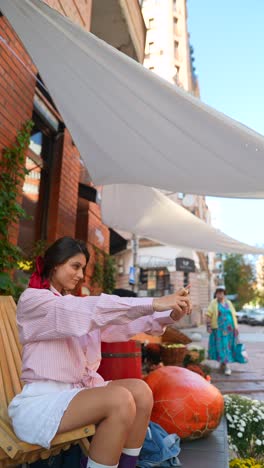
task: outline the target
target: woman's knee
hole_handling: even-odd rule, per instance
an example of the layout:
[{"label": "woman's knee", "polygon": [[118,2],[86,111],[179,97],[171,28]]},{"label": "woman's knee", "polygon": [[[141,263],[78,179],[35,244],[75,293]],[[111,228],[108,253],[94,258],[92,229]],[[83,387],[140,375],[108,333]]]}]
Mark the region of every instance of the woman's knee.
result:
[{"label": "woman's knee", "polygon": [[117,387],[112,387],[113,393],[110,397],[111,401],[110,405],[110,409],[111,415],[119,420],[119,422],[127,424],[133,424],[136,414],[136,406],[135,401],[131,392],[127,389],[120,386],[115,386]]},{"label": "woman's knee", "polygon": [[150,414],[152,410],[153,406],[153,394],[149,386],[143,380],[135,379],[133,392],[132,392],[135,402],[137,410],[141,412],[143,411],[146,414]]}]

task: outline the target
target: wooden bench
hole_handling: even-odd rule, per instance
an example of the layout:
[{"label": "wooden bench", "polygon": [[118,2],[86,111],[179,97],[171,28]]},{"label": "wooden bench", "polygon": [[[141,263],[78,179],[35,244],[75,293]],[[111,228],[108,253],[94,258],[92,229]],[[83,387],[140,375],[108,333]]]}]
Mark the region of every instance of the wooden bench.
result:
[{"label": "wooden bench", "polygon": [[27,462],[31,463],[40,459],[45,459],[52,455],[58,454],[61,450],[65,450],[69,448],[71,444],[79,443],[84,453],[88,456],[89,442],[87,438],[95,433],[95,425],[88,425],[72,431],[57,435],[53,439],[49,450],[43,448],[37,445],[32,445],[22,441],[17,438],[12,428],[11,422],[8,416],[7,408],[10,402],[16,394],[21,392],[22,384],[20,380],[21,364],[21,354],[22,348],[19,342],[16,320],[16,305],[12,297],[8,296],[0,296],[0,468],[15,466]]}]

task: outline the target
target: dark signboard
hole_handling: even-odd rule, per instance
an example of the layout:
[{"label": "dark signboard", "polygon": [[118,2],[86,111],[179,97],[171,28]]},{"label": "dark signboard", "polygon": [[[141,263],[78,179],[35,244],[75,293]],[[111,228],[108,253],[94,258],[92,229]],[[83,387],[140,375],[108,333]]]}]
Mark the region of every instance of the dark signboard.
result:
[{"label": "dark signboard", "polygon": [[178,257],[180,258],[176,258],[176,269],[177,271],[190,272],[195,272],[195,265],[194,260],[188,258]]}]

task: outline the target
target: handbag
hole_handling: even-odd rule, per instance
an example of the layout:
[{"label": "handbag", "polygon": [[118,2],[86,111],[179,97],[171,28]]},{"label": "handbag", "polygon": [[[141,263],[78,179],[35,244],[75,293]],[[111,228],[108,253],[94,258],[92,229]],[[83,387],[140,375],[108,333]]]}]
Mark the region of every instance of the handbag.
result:
[{"label": "handbag", "polygon": [[235,361],[241,363],[247,363],[248,361],[248,355],[246,350],[245,345],[239,342],[237,342],[235,346]]}]

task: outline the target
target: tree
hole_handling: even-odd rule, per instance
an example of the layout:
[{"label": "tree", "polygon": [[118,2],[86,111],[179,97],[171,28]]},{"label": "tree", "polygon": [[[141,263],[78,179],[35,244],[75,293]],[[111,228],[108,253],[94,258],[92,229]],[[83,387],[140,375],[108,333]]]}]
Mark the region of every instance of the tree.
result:
[{"label": "tree", "polygon": [[243,305],[253,300],[255,295],[254,288],[254,272],[251,264],[245,261],[244,255],[236,254],[229,254],[224,261],[224,271],[225,285],[227,294],[237,294],[237,298],[235,302],[235,306],[239,309],[243,307]]},{"label": "tree", "polygon": [[263,307],[264,305],[264,255],[260,256],[256,264],[257,278],[257,292],[256,290],[257,297],[257,301],[255,302],[259,303],[257,304]]}]

